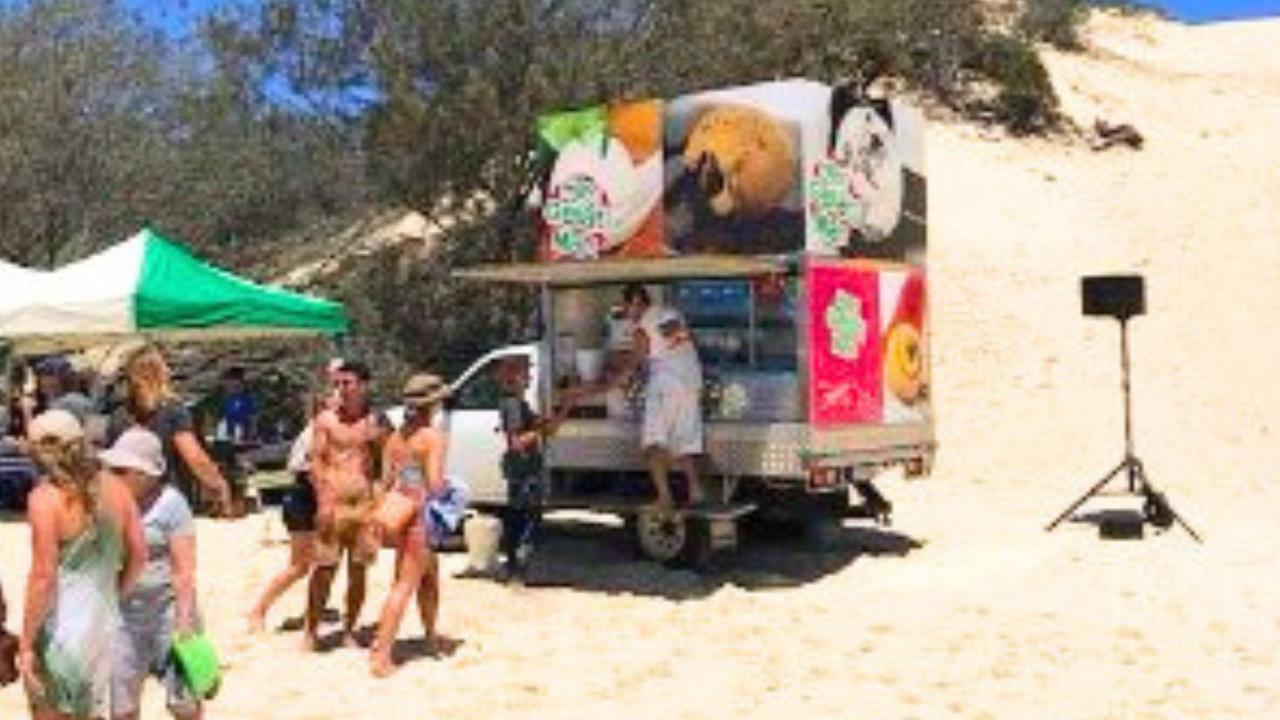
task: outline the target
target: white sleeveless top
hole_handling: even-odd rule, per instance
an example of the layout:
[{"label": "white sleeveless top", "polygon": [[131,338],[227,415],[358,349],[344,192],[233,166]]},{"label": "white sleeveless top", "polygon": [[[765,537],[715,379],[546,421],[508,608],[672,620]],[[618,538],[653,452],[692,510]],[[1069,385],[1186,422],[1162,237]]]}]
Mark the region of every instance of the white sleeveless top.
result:
[{"label": "white sleeveless top", "polygon": [[701,392],[702,382],[702,371],[696,348],[690,338],[673,339],[663,335],[663,326],[668,327],[668,334],[674,329],[684,328],[684,318],[673,308],[662,306],[653,306],[648,309],[640,319],[639,326],[648,339],[648,387],[653,390],[664,389],[680,389],[688,391]]}]

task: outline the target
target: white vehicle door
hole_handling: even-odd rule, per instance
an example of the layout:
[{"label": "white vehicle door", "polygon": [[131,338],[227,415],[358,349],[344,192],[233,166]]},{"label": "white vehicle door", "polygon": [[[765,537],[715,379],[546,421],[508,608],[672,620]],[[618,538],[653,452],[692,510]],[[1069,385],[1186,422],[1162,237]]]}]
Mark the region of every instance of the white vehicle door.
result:
[{"label": "white vehicle door", "polygon": [[446,473],[464,480],[469,485],[472,503],[505,503],[507,499],[507,486],[501,472],[501,458],[506,449],[506,440],[501,428],[498,406],[501,390],[494,373],[498,363],[508,356],[525,354],[513,351],[488,356],[471,368],[454,388],[445,420],[448,434],[448,447],[446,459]]}]

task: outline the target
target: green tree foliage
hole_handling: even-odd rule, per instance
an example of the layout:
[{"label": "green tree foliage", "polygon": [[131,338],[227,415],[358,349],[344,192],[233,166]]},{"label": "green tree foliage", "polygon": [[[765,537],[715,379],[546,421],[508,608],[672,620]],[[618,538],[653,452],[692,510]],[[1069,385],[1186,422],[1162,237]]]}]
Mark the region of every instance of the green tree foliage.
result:
[{"label": "green tree foliage", "polygon": [[538,113],[620,97],[670,97],[698,89],[792,76],[808,76],[833,81],[891,76],[963,112],[993,119],[1018,132],[1043,131],[1054,122],[1056,102],[1046,71],[1025,39],[990,30],[977,0],[510,0],[270,0],[256,17],[239,18],[240,45],[264,50],[259,60],[289,79],[298,94],[319,97],[360,117],[370,179],[385,198],[420,208],[449,210],[451,202],[482,195],[500,208],[491,219],[462,224],[448,235],[433,263],[404,268],[388,257],[371,262],[348,288],[361,321],[388,329],[391,344],[380,349],[417,362],[455,364],[508,335],[530,313],[526,295],[457,284],[448,274],[457,263],[531,257],[532,231],[516,209],[531,177],[530,129]]},{"label": "green tree foliage", "polygon": [[449,275],[458,264],[532,257],[533,227],[519,208],[535,173],[529,128],[539,113],[622,97],[669,97],[705,88],[801,75],[830,81],[891,78],[961,112],[996,120],[1019,132],[1043,131],[1054,123],[1056,102],[1047,75],[1027,40],[1044,39],[1075,16],[1070,0],[1031,0],[1014,36],[993,28],[980,0],[266,0],[231,6],[204,19],[193,43],[178,45],[141,28],[112,0],[28,0],[0,14],[0,239],[9,258],[47,264],[121,237],[149,220],[222,259],[250,265],[271,252],[271,240],[315,221],[369,206],[413,206],[440,220],[477,199],[495,209],[452,225],[428,263],[390,251],[373,257],[332,289],[351,304],[370,353],[451,367],[499,339],[527,329],[530,305],[526,294],[458,284]]},{"label": "green tree foliage", "polygon": [[1018,29],[1032,39],[1047,42],[1061,49],[1073,50],[1080,49],[1079,27],[1087,11],[1083,0],[1027,0],[1018,22]]},{"label": "green tree foliage", "polygon": [[257,77],[244,73],[247,54],[212,42],[198,49],[179,45],[142,24],[111,0],[42,0],[0,9],[0,249],[9,261],[50,266],[124,238],[150,222],[210,252],[255,252],[248,240],[269,237],[315,216],[348,207],[358,200],[364,169],[356,133],[334,128],[334,121],[268,103]]}]

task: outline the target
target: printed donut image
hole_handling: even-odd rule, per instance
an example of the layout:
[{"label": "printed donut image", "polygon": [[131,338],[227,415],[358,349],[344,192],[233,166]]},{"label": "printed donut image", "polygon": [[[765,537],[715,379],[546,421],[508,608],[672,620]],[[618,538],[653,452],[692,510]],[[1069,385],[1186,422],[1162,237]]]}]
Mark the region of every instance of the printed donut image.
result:
[{"label": "printed donut image", "polygon": [[683,153],[684,170],[696,176],[700,188],[712,211],[719,217],[733,216],[760,217],[783,202],[796,184],[798,174],[796,149],[786,129],[767,113],[748,107],[734,105],[713,108],[701,115],[691,129]]},{"label": "printed donut image", "polygon": [[885,340],[885,369],[888,386],[895,396],[905,404],[913,404],[921,398],[926,384],[921,333],[917,328],[907,323],[899,323],[890,328]]},{"label": "printed donut image", "polygon": [[925,276],[921,273],[913,273],[907,277],[898,296],[894,312],[884,335],[884,369],[886,382],[890,391],[905,405],[913,405],[927,393],[928,378],[923,335],[926,296]]}]

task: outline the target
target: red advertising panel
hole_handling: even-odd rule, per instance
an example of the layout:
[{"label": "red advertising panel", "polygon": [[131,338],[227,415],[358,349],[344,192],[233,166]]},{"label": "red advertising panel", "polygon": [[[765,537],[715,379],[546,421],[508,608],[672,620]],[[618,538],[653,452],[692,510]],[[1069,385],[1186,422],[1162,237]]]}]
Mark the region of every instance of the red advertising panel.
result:
[{"label": "red advertising panel", "polygon": [[810,337],[810,421],[819,426],[842,425],[880,421],[883,410],[883,350],[881,338],[880,283],[878,269],[861,261],[813,261],[806,270],[808,289],[808,318]]}]

